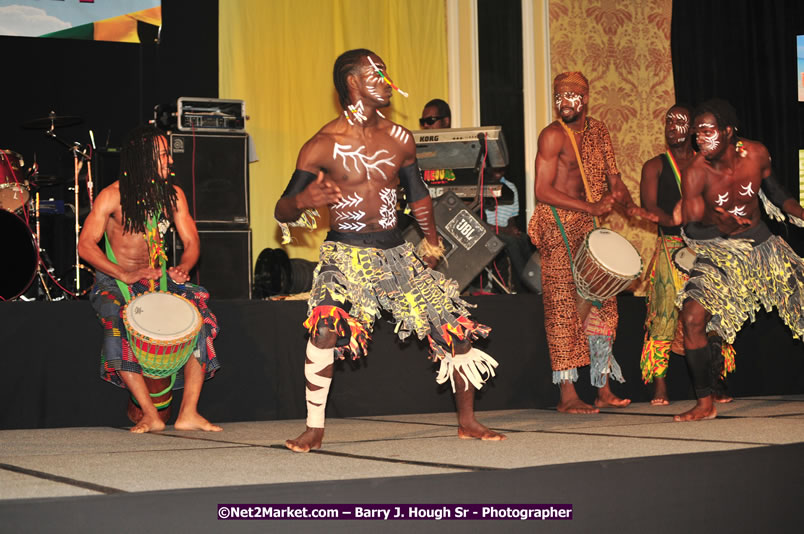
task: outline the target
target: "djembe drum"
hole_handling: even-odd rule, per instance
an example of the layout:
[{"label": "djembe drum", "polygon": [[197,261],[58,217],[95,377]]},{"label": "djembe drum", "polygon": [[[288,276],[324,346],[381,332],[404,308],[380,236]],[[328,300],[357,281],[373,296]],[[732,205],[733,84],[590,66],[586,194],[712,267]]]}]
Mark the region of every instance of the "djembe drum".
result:
[{"label": "djembe drum", "polygon": [[[124,308],[122,314],[131,349],[142,368],[147,387],[162,420],[166,423],[170,416],[170,404],[172,400],[172,390],[177,372],[181,370],[195,349],[200,331],[203,323],[201,315],[196,306],[189,300],[181,296],[165,292],[148,292],[133,298]],[[142,416],[142,411],[131,396],[127,412],[129,419],[136,423]]]},{"label": "djembe drum", "polygon": [[676,250],[673,254],[673,261],[677,268],[687,275],[691,274],[697,255],[688,247],[683,247]]},{"label": "djembe drum", "polygon": [[588,234],[576,255],[574,263],[574,277],[577,290],[582,298],[589,301],[603,301],[616,295],[628,287],[642,272],[643,267],[642,260],[638,252],[628,240],[613,230],[601,228],[592,231]]}]

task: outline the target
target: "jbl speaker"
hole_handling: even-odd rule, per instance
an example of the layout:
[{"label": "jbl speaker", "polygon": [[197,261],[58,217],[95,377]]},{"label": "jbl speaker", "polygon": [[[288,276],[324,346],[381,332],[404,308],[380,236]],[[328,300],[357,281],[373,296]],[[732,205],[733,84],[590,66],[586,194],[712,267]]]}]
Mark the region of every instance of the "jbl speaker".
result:
[{"label": "jbl speaker", "polygon": [[[492,228],[480,220],[475,213],[467,209],[463,201],[451,191],[433,200],[435,221],[438,233],[446,247],[445,258],[438,263],[436,270],[457,281],[461,291],[467,287],[471,282],[496,255],[503,250],[504,244],[495,234]],[[403,233],[404,239],[416,246],[422,241],[423,235],[415,223],[407,227]]]},{"label": "jbl speaker", "polygon": [[247,146],[247,134],[215,134],[171,133],[169,138],[176,182],[185,192],[191,214],[199,225],[212,224],[218,225],[225,224],[241,227],[248,226],[249,218]]},{"label": "jbl speaker", "polygon": [[[206,288],[210,292],[210,299],[250,299],[252,284],[252,243],[251,229],[211,230],[199,229],[201,252],[200,259],[191,273],[191,281]],[[176,232],[173,232],[172,245],[173,265],[179,264],[183,248]]]}]

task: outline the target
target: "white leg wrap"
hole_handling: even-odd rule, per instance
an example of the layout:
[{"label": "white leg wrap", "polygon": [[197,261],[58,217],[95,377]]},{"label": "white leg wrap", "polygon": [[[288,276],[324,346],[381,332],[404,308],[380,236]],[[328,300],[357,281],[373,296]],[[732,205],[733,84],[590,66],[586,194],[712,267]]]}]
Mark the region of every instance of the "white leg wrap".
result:
[{"label": "white leg wrap", "polygon": [[308,340],[306,353],[308,362],[305,363],[305,377],[308,383],[319,387],[320,389],[312,390],[306,386],[307,426],[313,428],[324,428],[326,402],[332,379],[317,374],[334,362],[334,349],[321,349],[316,347]]},{"label": "white leg wrap", "polygon": [[449,379],[451,383],[453,393],[455,392],[454,371],[458,371],[464,380],[466,391],[470,382],[477,390],[481,389],[486,380],[496,375],[494,369],[498,366],[498,362],[489,355],[480,350],[473,347],[466,353],[452,357],[448,355],[442,360],[436,380],[438,384],[442,384]]}]

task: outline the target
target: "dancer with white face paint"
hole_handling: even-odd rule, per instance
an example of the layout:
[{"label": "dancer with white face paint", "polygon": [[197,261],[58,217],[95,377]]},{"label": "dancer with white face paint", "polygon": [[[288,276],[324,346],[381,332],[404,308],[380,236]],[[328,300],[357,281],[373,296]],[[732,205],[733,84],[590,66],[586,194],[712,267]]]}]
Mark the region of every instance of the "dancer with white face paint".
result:
[{"label": "dancer with white face paint", "polygon": [[[560,397],[557,410],[566,413],[597,413],[601,407],[625,407],[631,400],[617,397],[610,388],[611,379],[624,381],[620,368],[613,356],[613,343],[618,321],[616,298],[610,298],[590,309],[591,303],[577,300],[577,290],[573,276],[572,259],[583,244],[586,236],[594,227],[594,217],[604,216],[617,206],[629,216],[641,216],[656,221],[656,216],[636,206],[621,179],[608,130],[604,123],[586,115],[589,98],[589,82],[580,72],[565,72],[555,77],[554,84],[554,101],[558,119],[540,132],[536,162],[535,196],[538,201],[528,227],[528,234],[541,255],[543,299],[546,331],[554,383],[559,387]],[[599,389],[593,406],[581,400],[575,390],[579,367],[590,366],[591,383]]]},{"label": "dancer with white face paint", "polygon": [[693,114],[693,126],[700,152],[682,173],[682,203],[674,212],[674,224],[684,223],[682,234],[687,244],[697,255],[689,279],[675,298],[681,310],[686,358],[697,398],[696,406],[674,417],[675,421],[690,421],[715,418],[717,414],[715,406],[720,356],[707,340],[707,332],[714,332],[730,344],[748,317],[752,320],[761,304],[768,312],[774,307],[796,337],[804,336],[804,260],[797,256],[784,240],[771,233],[760,217],[759,199],[771,217],[784,221],[784,213],[793,224],[804,226],[804,211],[772,174],[771,161],[766,147],[761,143],[737,137],[737,115],[729,103],[715,98],[699,106]]},{"label": "dancer with white face paint", "polygon": [[[651,405],[669,405],[666,379],[671,353],[684,355],[683,332],[675,302],[676,294],[688,276],[674,260],[690,253],[689,249],[685,249],[680,226],[673,223],[673,213],[676,206],[681,200],[681,173],[692,161],[695,155],[691,141],[691,108],[682,104],[676,104],[668,110],[665,116],[665,140],[668,151],[649,160],[643,165],[640,186],[641,203],[644,208],[658,217],[658,229],[657,244],[652,261],[646,300],[647,308],[645,325],[646,331],[640,363],[644,384],[654,383],[654,391]],[[725,363],[723,372],[734,370],[734,348],[713,335],[710,341],[721,348]],[[719,379],[716,400],[727,402],[731,400],[725,392],[725,385]]]},{"label": "dancer with white face paint", "polygon": [[[431,200],[418,168],[414,139],[407,129],[385,118],[378,110],[389,107],[393,92],[408,96],[393,83],[382,59],[367,49],[345,51],[335,62],[333,76],[343,115],[328,123],[300,149],[295,172],[274,213],[281,224],[310,225],[319,207],[328,209],[331,229],[320,249],[320,261],[315,272],[305,325],[310,333],[305,364],[307,415],[306,430],[285,445],[297,453],[322,447],[326,402],[332,376],[334,357],[355,359],[365,354],[372,326],[383,310],[390,312],[401,340],[412,334],[429,342],[431,359],[441,362],[437,383],[451,382],[456,401],[459,437],[499,441],[506,437],[481,425],[474,417],[474,394],[495,372],[497,361],[471,345],[474,339],[487,336],[491,329],[469,318],[469,305],[460,298],[457,284],[433,269],[445,251],[437,233]],[[425,238],[417,250],[404,241],[397,225],[397,189],[400,185]]]}]

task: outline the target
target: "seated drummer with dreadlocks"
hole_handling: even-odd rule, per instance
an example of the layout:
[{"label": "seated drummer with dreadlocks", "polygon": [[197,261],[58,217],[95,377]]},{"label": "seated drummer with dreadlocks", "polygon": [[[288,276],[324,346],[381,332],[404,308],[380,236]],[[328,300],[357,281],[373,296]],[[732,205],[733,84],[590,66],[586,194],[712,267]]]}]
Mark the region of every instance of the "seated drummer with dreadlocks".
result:
[{"label": "seated drummer with dreadlocks", "polygon": [[[331,230],[321,247],[308,306],[306,326],[310,332],[305,364],[307,415],[306,430],[295,439],[285,441],[288,448],[298,453],[320,448],[324,433],[325,406],[333,372],[334,357],[343,358],[348,352],[354,360],[365,354],[372,325],[384,309],[391,313],[401,340],[413,334],[429,341],[432,360],[441,362],[437,382],[451,381],[458,411],[458,436],[465,439],[500,440],[505,438],[476,421],[473,406],[475,392],[493,372],[498,362],[472,346],[472,340],[487,335],[491,329],[472,320],[455,282],[432,269],[444,251],[436,232],[431,201],[417,166],[414,140],[409,131],[385,118],[379,109],[389,107],[393,86],[382,59],[368,49],[346,51],[335,61],[334,80],[344,114],[325,125],[302,147],[292,179],[275,209],[276,219],[282,224],[311,225],[315,220],[312,209],[328,207]],[[396,194],[400,183],[406,194],[411,210],[425,237],[418,252],[403,240],[397,225]]]},{"label": "seated drummer with dreadlocks", "polygon": [[[200,256],[200,242],[195,223],[190,215],[184,191],[173,183],[170,168],[172,161],[166,137],[153,126],[142,126],[131,131],[124,141],[121,154],[121,178],[99,193],[79,238],[78,253],[96,269],[96,281],[89,298],[104,329],[104,340],[101,358],[101,378],[129,390],[136,407],[128,413],[135,425],[130,431],[138,433],[164,430],[166,421],[165,410],[174,389],[185,388],[174,428],[181,430],[221,431],[220,427],[212,424],[198,413],[197,405],[204,380],[213,376],[220,366],[212,342],[218,333],[217,321],[207,307],[208,294],[204,288],[188,283],[190,272]],[[165,297],[186,302],[200,327],[196,341],[187,342],[186,363],[179,361],[177,369],[167,371],[171,377],[164,376],[164,369],[158,364],[146,364],[147,353],[139,352],[141,344],[127,331],[124,310],[128,301],[157,290],[181,298]],[[183,243],[184,251],[179,265],[167,269],[162,237],[172,223]],[[168,386],[156,395],[151,383]],[[106,243],[104,252],[99,245],[104,235]]]}]

